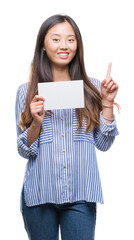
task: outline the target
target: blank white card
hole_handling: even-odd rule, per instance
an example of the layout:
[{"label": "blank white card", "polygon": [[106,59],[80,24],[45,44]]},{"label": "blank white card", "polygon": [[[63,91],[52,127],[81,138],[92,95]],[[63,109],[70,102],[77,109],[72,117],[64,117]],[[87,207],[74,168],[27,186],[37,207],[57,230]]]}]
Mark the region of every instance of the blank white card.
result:
[{"label": "blank white card", "polygon": [[62,109],[77,108],[84,108],[84,91],[83,80],[75,80],[71,81],[66,81],[38,83],[38,93],[39,95],[44,97],[45,100],[44,105],[44,110]]}]

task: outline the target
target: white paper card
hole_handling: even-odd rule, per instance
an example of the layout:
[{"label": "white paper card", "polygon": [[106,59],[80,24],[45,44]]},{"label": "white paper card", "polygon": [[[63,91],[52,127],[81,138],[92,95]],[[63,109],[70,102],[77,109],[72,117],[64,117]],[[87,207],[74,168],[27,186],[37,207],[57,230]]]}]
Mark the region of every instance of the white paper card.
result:
[{"label": "white paper card", "polygon": [[44,110],[62,109],[77,108],[84,108],[84,93],[83,80],[76,80],[74,81],[65,81],[42,83],[38,83],[38,93],[39,95],[44,97],[45,100],[44,105]]}]

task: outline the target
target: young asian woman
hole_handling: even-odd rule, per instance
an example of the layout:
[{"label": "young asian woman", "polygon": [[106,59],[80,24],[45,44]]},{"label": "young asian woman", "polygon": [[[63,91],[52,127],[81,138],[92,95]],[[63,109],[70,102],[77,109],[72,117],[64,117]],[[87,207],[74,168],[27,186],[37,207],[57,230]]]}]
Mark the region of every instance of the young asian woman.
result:
[{"label": "young asian woman", "polygon": [[[47,239],[59,240],[59,225],[61,230],[61,236],[63,240],[83,240],[94,239],[95,234],[96,214],[97,203],[103,203],[103,197],[100,177],[97,163],[95,147],[102,151],[107,151],[113,143],[115,138],[118,134],[115,116],[113,113],[113,103],[118,91],[118,86],[111,76],[111,62],[109,65],[105,79],[101,82],[97,79],[88,77],[86,73],[84,62],[82,38],[78,27],[72,18],[66,15],[54,15],[44,21],[39,30],[33,60],[31,66],[31,70],[30,79],[28,83],[23,84],[18,88],[16,100],[17,145],[19,154],[24,158],[28,159],[21,196],[21,209],[25,226],[29,239],[36,240],[43,240]],[[43,82],[72,81],[81,79],[84,81],[84,92],[85,108],[69,109],[58,109],[50,111],[44,111],[45,98],[38,95],[38,91],[37,84]]]}]

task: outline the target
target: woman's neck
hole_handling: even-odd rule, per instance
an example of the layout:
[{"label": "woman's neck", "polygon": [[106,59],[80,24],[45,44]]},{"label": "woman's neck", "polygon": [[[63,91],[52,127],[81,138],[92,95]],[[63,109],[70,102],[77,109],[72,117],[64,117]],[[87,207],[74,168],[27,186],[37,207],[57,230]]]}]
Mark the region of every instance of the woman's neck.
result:
[{"label": "woman's neck", "polygon": [[54,82],[59,81],[70,81],[71,79],[68,71],[68,67],[52,67],[52,71],[53,79]]}]

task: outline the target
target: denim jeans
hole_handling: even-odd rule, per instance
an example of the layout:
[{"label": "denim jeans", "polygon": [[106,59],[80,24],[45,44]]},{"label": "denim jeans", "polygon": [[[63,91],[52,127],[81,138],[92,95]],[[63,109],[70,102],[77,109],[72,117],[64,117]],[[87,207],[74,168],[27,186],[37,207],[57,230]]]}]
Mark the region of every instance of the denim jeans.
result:
[{"label": "denim jeans", "polygon": [[24,196],[24,191],[22,197],[23,212],[22,212],[25,228],[27,232],[28,236],[30,240],[59,240],[59,227],[60,225],[61,237],[62,240],[94,240],[95,231],[96,217],[96,203],[92,203],[84,201],[77,201],[73,203],[69,203],[59,204],[48,203],[32,207],[27,207],[25,203]]}]

